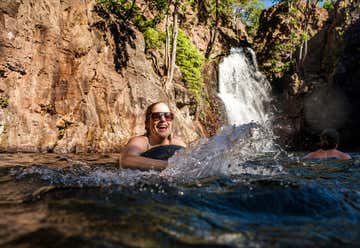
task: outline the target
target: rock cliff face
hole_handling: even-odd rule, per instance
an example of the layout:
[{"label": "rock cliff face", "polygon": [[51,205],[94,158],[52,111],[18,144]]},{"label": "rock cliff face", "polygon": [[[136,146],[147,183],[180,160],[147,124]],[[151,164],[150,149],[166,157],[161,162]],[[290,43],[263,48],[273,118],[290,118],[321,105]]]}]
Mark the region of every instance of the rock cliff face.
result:
[{"label": "rock cliff face", "polygon": [[146,58],[143,35],[131,25],[112,25],[96,11],[96,2],[89,0],[6,0],[0,2],[0,150],[42,152],[117,152],[127,141],[130,136],[142,134],[144,130],[144,113],[147,106],[154,101],[164,101],[169,103],[176,116],[176,133],[180,134],[188,142],[200,137],[198,124],[192,120],[187,109],[178,109],[166,95],[159,77],[154,71],[151,61]]},{"label": "rock cliff face", "polygon": [[346,112],[347,114],[340,131],[342,135],[342,146],[354,150],[359,150],[360,146],[360,116],[359,112],[360,106],[360,29],[360,4],[357,0],[357,6],[353,0],[352,4],[342,6],[344,13],[346,26],[343,30],[343,34],[340,30],[339,35],[343,35],[343,40],[340,40],[339,44],[340,52],[337,62],[329,75],[332,75],[332,84],[334,89],[339,89],[343,92],[348,108]]},{"label": "rock cliff face", "polygon": [[360,132],[358,128],[360,123],[358,94],[360,90],[358,82],[360,81],[359,66],[360,51],[358,49],[360,46],[359,34],[360,36],[360,27],[359,22],[360,6],[356,7],[355,1],[349,1],[339,1],[335,6],[335,10],[330,15],[327,26],[316,36],[309,41],[309,54],[307,58],[304,62],[302,80],[310,89],[309,93],[304,95],[304,104],[303,108],[304,118],[303,136],[310,137],[309,147],[313,149],[318,139],[317,135],[322,129],[330,127],[335,128],[341,133],[341,148],[350,149],[357,149],[359,145]]},{"label": "rock cliff face", "polygon": [[[296,16],[289,18],[287,5],[278,5],[264,12],[261,21],[258,40],[264,39],[263,43],[258,43],[259,63],[264,66],[262,68],[271,79],[281,110],[276,121],[276,130],[283,143],[292,149],[314,149],[317,145],[319,132],[325,128],[331,127],[339,130],[342,137],[342,148],[354,148],[360,137],[358,127],[360,123],[358,115],[359,102],[355,96],[359,93],[358,83],[360,79],[359,74],[359,13],[360,9],[356,1],[342,0],[335,5],[335,10],[327,15],[325,10],[314,10],[310,19],[310,28],[308,33],[307,52],[305,59],[299,61],[300,46],[291,46],[288,42],[291,38],[291,31],[300,33],[304,30],[291,29],[291,25],[303,19],[302,13]],[[264,37],[267,33],[270,37]]]}]

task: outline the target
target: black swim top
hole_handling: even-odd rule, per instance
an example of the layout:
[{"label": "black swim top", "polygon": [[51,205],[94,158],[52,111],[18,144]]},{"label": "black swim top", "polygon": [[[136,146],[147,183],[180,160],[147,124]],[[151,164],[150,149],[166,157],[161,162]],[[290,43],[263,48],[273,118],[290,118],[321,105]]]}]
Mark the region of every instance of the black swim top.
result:
[{"label": "black swim top", "polygon": [[176,151],[185,147],[177,145],[165,145],[163,146],[157,146],[150,149],[141,154],[141,156],[150,158],[154,159],[165,160],[165,161],[169,159],[172,155],[173,156]]}]

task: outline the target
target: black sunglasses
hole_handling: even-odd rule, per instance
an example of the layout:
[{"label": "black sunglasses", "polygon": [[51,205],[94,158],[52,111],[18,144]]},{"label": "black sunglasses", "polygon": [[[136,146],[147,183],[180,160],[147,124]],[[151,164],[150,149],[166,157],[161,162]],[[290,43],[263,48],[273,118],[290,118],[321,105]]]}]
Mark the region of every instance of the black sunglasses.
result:
[{"label": "black sunglasses", "polygon": [[173,113],[169,112],[154,112],[150,114],[151,118],[155,121],[159,121],[164,115],[166,121],[172,121],[174,117]]}]

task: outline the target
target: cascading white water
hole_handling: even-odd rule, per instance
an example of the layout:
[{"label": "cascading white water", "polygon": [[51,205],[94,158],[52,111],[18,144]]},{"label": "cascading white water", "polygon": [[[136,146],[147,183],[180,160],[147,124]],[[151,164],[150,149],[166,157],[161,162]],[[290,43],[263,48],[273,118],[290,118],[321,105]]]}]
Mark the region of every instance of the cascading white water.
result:
[{"label": "cascading white water", "polygon": [[204,139],[189,149],[176,153],[173,157],[169,159],[169,167],[160,174],[168,178],[176,178],[173,180],[190,180],[194,178],[201,178],[210,176],[229,175],[236,175],[246,173],[251,173],[249,169],[258,173],[270,175],[281,173],[283,168],[274,162],[273,166],[254,169],[254,167],[242,166],[245,162],[255,158],[264,152],[276,151],[273,140],[274,136],[270,124],[270,117],[265,106],[270,103],[270,85],[266,78],[258,69],[255,53],[249,48],[240,48],[238,49],[232,49],[230,55],[225,58],[219,67],[219,95],[223,101],[227,111],[229,126],[224,126],[218,134],[208,139]]},{"label": "cascading white water", "polygon": [[[230,126],[223,127],[220,132],[211,138],[202,140],[188,149],[184,151],[177,152],[173,157],[169,159],[169,167],[161,173],[162,176],[176,180],[190,180],[196,178],[201,178],[210,176],[227,175],[236,175],[246,173],[252,173],[255,167],[243,166],[246,161],[256,158],[261,153],[276,150],[273,142],[274,136],[270,126],[270,116],[265,105],[270,103],[270,85],[265,76],[259,71],[254,51],[249,48],[235,48],[231,50],[230,55],[225,58],[219,66],[219,95],[225,105]],[[275,164],[269,167],[259,167],[254,171],[259,174],[273,175],[282,172],[282,166]]]},{"label": "cascading white water", "polygon": [[257,122],[263,125],[268,121],[269,117],[265,109],[265,104],[270,102],[270,85],[263,74],[258,69],[255,53],[249,48],[232,48],[229,56],[225,57],[223,61],[219,66],[219,96],[224,102],[227,113],[229,124],[233,124],[238,125],[248,123],[252,121]]}]

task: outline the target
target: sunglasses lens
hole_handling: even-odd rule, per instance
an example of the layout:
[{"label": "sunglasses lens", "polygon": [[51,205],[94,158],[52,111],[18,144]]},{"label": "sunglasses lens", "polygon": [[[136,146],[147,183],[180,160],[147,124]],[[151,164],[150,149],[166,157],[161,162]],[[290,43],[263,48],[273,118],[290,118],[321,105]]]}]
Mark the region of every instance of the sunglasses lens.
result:
[{"label": "sunglasses lens", "polygon": [[161,113],[159,112],[153,112],[155,113],[151,113],[151,118],[155,121],[157,121],[161,119]]},{"label": "sunglasses lens", "polygon": [[170,121],[173,120],[173,113],[169,112],[154,112],[152,113],[151,114],[151,118],[155,121],[159,121],[162,117],[163,116],[165,117],[166,121]]},{"label": "sunglasses lens", "polygon": [[167,113],[164,113],[164,116],[167,121],[169,121],[173,120],[173,113],[169,112],[165,112]]}]

